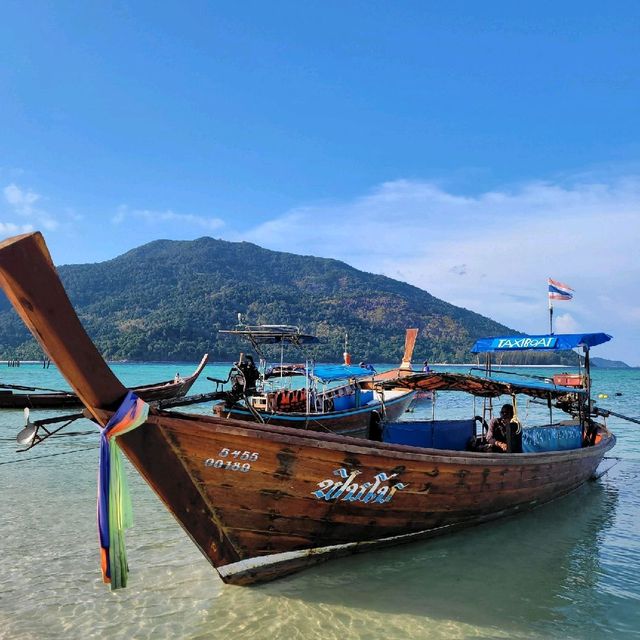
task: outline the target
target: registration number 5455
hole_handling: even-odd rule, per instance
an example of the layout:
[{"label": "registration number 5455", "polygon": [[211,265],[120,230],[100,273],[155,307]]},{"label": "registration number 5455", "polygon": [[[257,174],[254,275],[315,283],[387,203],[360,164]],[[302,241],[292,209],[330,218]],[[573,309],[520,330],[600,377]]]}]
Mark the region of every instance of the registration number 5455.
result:
[{"label": "registration number 5455", "polygon": [[259,453],[245,450],[233,450],[229,448],[222,448],[218,453],[217,458],[207,458],[203,464],[207,467],[211,467],[219,469],[234,471],[238,471],[246,473],[250,471],[251,467],[251,462],[256,462],[259,458]]}]

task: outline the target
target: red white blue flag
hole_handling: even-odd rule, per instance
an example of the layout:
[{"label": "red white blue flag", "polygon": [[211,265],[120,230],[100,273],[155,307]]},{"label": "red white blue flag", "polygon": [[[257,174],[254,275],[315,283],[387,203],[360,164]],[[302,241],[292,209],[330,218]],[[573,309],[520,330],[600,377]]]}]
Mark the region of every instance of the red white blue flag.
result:
[{"label": "red white blue flag", "polygon": [[573,297],[573,289],[567,285],[552,279],[548,277],[548,294],[549,300],[571,300]]}]

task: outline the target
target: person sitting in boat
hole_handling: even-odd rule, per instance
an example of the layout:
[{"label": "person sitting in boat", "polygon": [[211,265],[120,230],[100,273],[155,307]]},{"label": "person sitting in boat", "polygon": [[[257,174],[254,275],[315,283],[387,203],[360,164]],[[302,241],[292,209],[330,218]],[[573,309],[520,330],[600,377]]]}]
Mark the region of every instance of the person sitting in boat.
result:
[{"label": "person sitting in boat", "polygon": [[430,368],[427,360],[425,360],[423,364],[423,368],[422,371],[425,372],[430,372],[431,370]]},{"label": "person sitting in boat", "polygon": [[522,453],[522,430],[520,424],[514,417],[514,408],[512,404],[504,404],[501,409],[499,417],[494,418],[490,421],[486,437],[486,442],[490,447],[489,451],[499,452]]}]

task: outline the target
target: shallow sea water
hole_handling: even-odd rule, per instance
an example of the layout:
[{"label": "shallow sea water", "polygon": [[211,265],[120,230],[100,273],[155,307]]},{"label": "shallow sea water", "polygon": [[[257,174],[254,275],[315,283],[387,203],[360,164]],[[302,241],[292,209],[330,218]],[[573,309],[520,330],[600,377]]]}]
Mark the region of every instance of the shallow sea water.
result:
[{"label": "shallow sea water", "polygon": [[[126,536],[130,572],[128,588],[114,593],[101,583],[95,517],[97,458],[97,435],[88,421],[73,429],[92,434],[57,439],[26,454],[16,455],[15,435],[22,425],[22,412],[2,412],[0,422],[0,638],[138,638],[207,638],[290,639],[523,638],[640,638],[640,427],[617,420],[608,421],[619,442],[610,455],[622,459],[606,475],[560,500],[529,513],[473,528],[441,538],[332,561],[276,582],[251,588],[226,586],[131,466],[128,475],[134,506],[135,525]],[[599,404],[629,416],[640,417],[640,370],[596,372],[595,391],[610,395]],[[196,365],[114,365],[121,378],[129,385],[172,377],[177,370],[185,376]],[[55,370],[25,364],[17,369],[7,368],[4,378],[14,383],[58,388],[64,386]],[[440,416],[455,410],[469,400],[445,400],[440,393],[437,406]],[[219,376],[226,368],[209,365],[204,375]],[[193,392],[209,391],[209,382],[199,380]],[[408,418],[432,411],[427,405]],[[42,417],[46,412],[34,412],[32,418]]]}]

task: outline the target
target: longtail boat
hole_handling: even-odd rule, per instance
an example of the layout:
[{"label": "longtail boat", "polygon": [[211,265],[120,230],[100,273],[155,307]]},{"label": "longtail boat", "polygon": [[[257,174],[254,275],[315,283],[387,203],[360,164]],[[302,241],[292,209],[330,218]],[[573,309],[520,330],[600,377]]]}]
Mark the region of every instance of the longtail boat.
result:
[{"label": "longtail boat", "polygon": [[[26,386],[7,384],[0,382],[0,409],[62,409],[82,406],[82,402],[75,393],[61,390],[40,389]],[[137,386],[132,389],[139,397],[148,402],[184,397],[190,390],[202,372],[208,360],[208,354],[205,354],[194,372],[189,377],[183,377],[176,375],[173,379]]]},{"label": "longtail boat", "polygon": [[[226,583],[247,584],[270,580],[299,570],[330,558],[434,536],[534,508],[569,493],[593,476],[604,455],[616,442],[606,423],[593,420],[597,413],[590,399],[588,356],[590,348],[611,338],[605,334],[531,337],[526,346],[537,349],[582,348],[587,356],[583,386],[566,386],[540,380],[508,379],[499,375],[420,373],[382,381],[390,387],[464,391],[488,404],[483,408],[490,411],[493,399],[522,393],[568,412],[569,420],[536,426],[529,440],[534,450],[525,453],[468,451],[465,442],[476,416],[463,421],[428,421],[413,441],[398,425],[386,424],[375,440],[210,416],[183,414],[151,408],[116,439],[124,452]],[[121,413],[130,394],[110,370],[83,329],[60,282],[41,234],[35,233],[6,240],[0,244],[0,283],[12,303],[101,428]],[[486,350],[517,349],[526,338],[492,340]],[[571,429],[568,439],[559,437],[563,428]]]},{"label": "longtail boat", "polygon": [[[232,386],[222,401],[214,406],[214,413],[221,417],[261,422],[267,424],[329,432],[364,438],[383,421],[396,420],[406,411],[416,393],[408,388],[392,389],[372,388],[369,382],[375,378],[375,369],[369,365],[352,365],[345,345],[345,363],[337,365],[318,364],[302,349],[306,345],[312,345],[318,342],[317,336],[303,333],[299,327],[284,325],[240,325],[234,329],[220,332],[249,340],[260,361],[255,365],[253,356],[241,353],[238,361],[233,366],[226,381],[210,379],[220,384],[231,380]],[[305,362],[300,364],[284,364],[284,344],[296,346],[305,355]],[[269,366],[265,346],[275,345],[280,347],[280,362]],[[397,377],[399,368],[391,371],[391,377]],[[417,330],[411,330],[414,344]],[[401,369],[405,364],[407,353],[406,348]]]},{"label": "longtail boat", "polygon": [[406,330],[405,341],[405,350],[399,367],[386,370],[382,372],[374,372],[368,377],[361,380],[359,385],[364,389],[381,389],[380,383],[384,381],[393,380],[407,376],[416,373],[411,361],[415,345],[419,330],[415,328],[410,328]]}]

